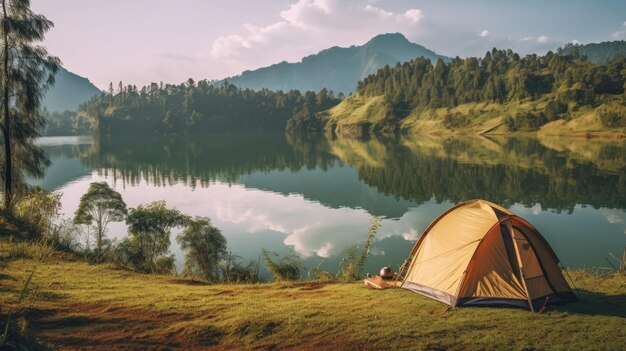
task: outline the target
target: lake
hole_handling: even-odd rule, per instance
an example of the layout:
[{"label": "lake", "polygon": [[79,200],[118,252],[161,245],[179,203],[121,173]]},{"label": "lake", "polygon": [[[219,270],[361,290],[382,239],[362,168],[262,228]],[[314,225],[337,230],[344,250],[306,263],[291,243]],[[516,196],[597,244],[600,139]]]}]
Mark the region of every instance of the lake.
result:
[{"label": "lake", "polygon": [[[415,242],[431,221],[456,202],[477,198],[486,199],[502,205],[531,222],[544,235],[565,266],[576,267],[609,266],[606,260],[610,252],[620,257],[626,244],[626,141],[523,137],[515,138],[489,137],[435,137],[417,136],[354,138],[286,135],[282,133],[242,133],[194,136],[106,138],[95,140],[89,137],[48,137],[38,140],[53,162],[44,178],[29,181],[48,190],[63,192],[63,215],[70,218],[91,181],[106,181],[121,194],[130,208],[159,199],[189,215],[209,217],[227,238],[229,249],[245,261],[257,259],[262,248],[282,254],[295,253],[302,257],[307,270],[317,268],[336,273],[346,249],[364,242],[372,216],[382,216],[382,224],[365,270],[374,273],[383,266],[398,267],[408,255]],[[109,237],[120,239],[126,235],[124,223],[110,225]],[[171,248],[180,267],[184,258],[176,244],[174,230]]]}]

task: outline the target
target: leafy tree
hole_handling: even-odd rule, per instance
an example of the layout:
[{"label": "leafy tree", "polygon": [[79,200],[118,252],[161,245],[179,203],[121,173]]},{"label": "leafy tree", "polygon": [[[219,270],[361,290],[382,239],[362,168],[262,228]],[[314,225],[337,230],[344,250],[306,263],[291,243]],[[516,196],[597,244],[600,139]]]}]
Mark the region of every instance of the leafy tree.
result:
[{"label": "leafy tree", "polygon": [[38,111],[42,97],[49,86],[54,83],[54,76],[60,65],[60,59],[50,56],[45,48],[36,44],[43,40],[46,33],[54,24],[43,16],[33,13],[30,8],[30,0],[2,0],[2,19],[0,27],[0,37],[2,38],[0,76],[0,89],[2,93],[2,124],[1,129],[4,147],[3,177],[4,181],[4,208],[10,211],[16,183],[22,181],[16,171],[21,171],[31,175],[40,176],[48,162],[41,150],[34,143],[44,122]]},{"label": "leafy tree", "polygon": [[183,232],[177,238],[178,243],[185,254],[185,273],[191,275],[201,274],[204,279],[210,281],[219,281],[219,262],[226,257],[226,239],[221,233],[219,229],[213,226],[208,218],[197,217],[188,222]]},{"label": "leafy tree", "polygon": [[107,226],[112,222],[118,222],[123,221],[128,212],[127,207],[120,194],[114,190],[110,188],[106,182],[95,182],[90,184],[88,191],[81,196],[79,206],[75,213],[73,223],[78,224],[85,225],[93,227],[96,239],[95,254],[101,254],[104,244],[106,244],[106,236]]},{"label": "leafy tree", "polygon": [[171,229],[177,227],[187,225],[191,219],[177,210],[167,208],[165,201],[159,201],[144,205],[140,205],[136,208],[130,210],[129,214],[126,219],[126,222],[129,227],[129,237],[121,244],[124,257],[122,261],[130,264],[136,269],[146,272],[159,272],[157,262],[162,257],[169,251]]}]

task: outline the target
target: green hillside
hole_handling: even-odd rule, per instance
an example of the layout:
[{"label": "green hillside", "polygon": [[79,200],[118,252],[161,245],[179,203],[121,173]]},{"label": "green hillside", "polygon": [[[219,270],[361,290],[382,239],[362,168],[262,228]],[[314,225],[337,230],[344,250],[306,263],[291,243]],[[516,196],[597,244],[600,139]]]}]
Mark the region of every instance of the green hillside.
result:
[{"label": "green hillside", "polygon": [[326,130],[344,134],[361,134],[373,131],[401,131],[426,134],[468,134],[526,132],[553,134],[595,134],[626,135],[626,97],[624,93],[626,78],[626,59],[620,56],[606,65],[598,65],[574,57],[549,53],[545,56],[529,55],[523,58],[509,50],[505,51],[495,49],[482,58],[453,59],[449,64],[440,60],[433,64],[425,59],[419,58],[392,68],[386,67],[360,81],[358,91],[338,105],[317,115]]},{"label": "green hillside", "polygon": [[605,64],[617,57],[626,57],[626,41],[611,41],[609,42],[583,44],[569,44],[564,47],[557,50],[557,54],[566,55],[583,56],[592,63],[601,64]]}]

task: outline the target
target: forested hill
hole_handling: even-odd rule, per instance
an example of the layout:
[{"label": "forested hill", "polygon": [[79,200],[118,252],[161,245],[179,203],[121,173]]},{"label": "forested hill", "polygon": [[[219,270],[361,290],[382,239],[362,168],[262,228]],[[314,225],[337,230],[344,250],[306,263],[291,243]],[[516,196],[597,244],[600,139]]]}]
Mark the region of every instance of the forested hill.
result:
[{"label": "forested hill", "polygon": [[609,42],[593,43],[581,45],[577,44],[578,45],[569,44],[563,48],[559,48],[556,52],[562,55],[569,55],[581,57],[582,56],[586,57],[590,62],[598,64],[605,64],[617,57],[626,57],[626,41],[611,41]]},{"label": "forested hill", "polygon": [[44,97],[42,104],[47,110],[51,112],[74,111],[81,104],[85,102],[94,96],[102,92],[87,79],[73,73],[62,67],[55,76],[55,84],[49,90]]},{"label": "forested hill", "polygon": [[205,81],[195,82],[190,79],[185,83],[176,85],[168,84],[154,84],[139,89],[132,85],[124,86],[120,83],[117,90],[96,96],[79,107],[79,119],[90,121],[93,131],[101,135],[144,134],[166,134],[188,132],[216,132],[258,129],[284,130],[289,120],[295,116],[300,121],[307,121],[314,117],[314,113],[330,108],[341,101],[324,88],[317,93],[311,92],[302,93],[298,91],[276,92],[265,89],[260,91],[242,90],[227,84],[215,85]]},{"label": "forested hill", "polygon": [[342,92],[347,95],[356,90],[357,82],[386,65],[394,66],[397,62],[405,62],[418,57],[424,57],[434,61],[440,58],[449,62],[449,58],[440,55],[420,45],[412,43],[399,33],[378,35],[362,46],[352,46],[347,48],[333,47],[303,58],[301,62],[295,63],[283,62],[252,71],[246,71],[239,75],[225,80],[241,88],[279,90],[288,91],[294,89],[305,91],[318,91],[325,88],[336,93]]},{"label": "forested hill", "polygon": [[624,92],[626,76],[626,58],[620,57],[605,65],[599,65],[571,56],[549,53],[545,56],[529,55],[523,58],[510,50],[504,51],[495,49],[481,58],[454,59],[448,63],[439,60],[433,63],[427,59],[419,58],[392,68],[386,67],[358,83],[358,92],[321,116],[328,127],[337,131],[341,129],[408,130],[416,132],[449,132],[458,129],[474,132],[496,129],[500,131],[536,130],[549,122],[560,120],[559,125],[581,131],[587,128],[624,130],[626,126],[626,105]]}]

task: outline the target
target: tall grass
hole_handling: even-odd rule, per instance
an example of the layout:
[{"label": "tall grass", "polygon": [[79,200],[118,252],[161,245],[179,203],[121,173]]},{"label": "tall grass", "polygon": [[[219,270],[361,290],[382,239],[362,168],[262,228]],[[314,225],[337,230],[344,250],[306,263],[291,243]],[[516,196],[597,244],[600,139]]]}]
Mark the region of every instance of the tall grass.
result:
[{"label": "tall grass", "polygon": [[376,235],[380,227],[381,218],[377,216],[374,216],[370,223],[367,236],[360,253],[358,256],[356,255],[357,247],[354,247],[348,250],[342,261],[341,269],[338,275],[338,279],[344,281],[353,281],[362,278],[364,265],[369,255]]},{"label": "tall grass", "polygon": [[367,237],[362,246],[359,254],[357,254],[359,247],[357,246],[353,246],[345,250],[344,253],[339,271],[336,275],[329,272],[321,270],[317,267],[310,272],[309,276],[316,280],[327,281],[340,280],[338,281],[348,282],[358,280],[363,277],[363,269],[368,257],[369,257],[375,237],[381,225],[381,217],[374,216],[371,221],[368,230]]},{"label": "tall grass", "polygon": [[273,276],[275,281],[288,281],[299,280],[301,277],[302,263],[300,257],[296,255],[290,255],[284,256],[278,260],[273,260],[271,256],[278,257],[279,254],[263,249],[261,255],[264,261],[266,268]]}]

